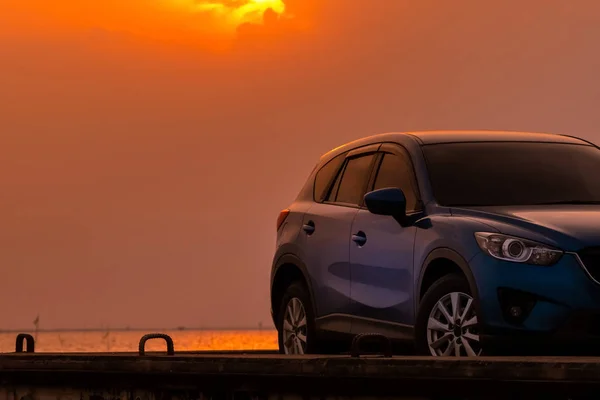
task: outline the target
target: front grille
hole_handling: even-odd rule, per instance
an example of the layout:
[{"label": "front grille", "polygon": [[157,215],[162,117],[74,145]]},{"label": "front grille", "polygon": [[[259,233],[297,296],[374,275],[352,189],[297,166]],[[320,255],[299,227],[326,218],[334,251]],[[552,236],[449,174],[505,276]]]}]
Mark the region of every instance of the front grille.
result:
[{"label": "front grille", "polygon": [[594,247],[581,250],[577,253],[582,262],[585,269],[586,269],[593,279],[600,283],[600,247]]}]

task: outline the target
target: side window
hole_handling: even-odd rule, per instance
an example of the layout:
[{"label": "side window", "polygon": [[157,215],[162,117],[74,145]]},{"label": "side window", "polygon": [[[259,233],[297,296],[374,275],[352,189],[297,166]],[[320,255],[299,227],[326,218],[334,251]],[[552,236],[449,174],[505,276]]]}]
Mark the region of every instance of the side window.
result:
[{"label": "side window", "polygon": [[315,177],[313,195],[314,201],[318,202],[322,202],[325,198],[331,182],[335,177],[340,167],[344,161],[346,152],[335,157],[324,165],[317,173]]},{"label": "side window", "polygon": [[416,211],[417,205],[417,189],[414,184],[414,172],[409,159],[395,154],[388,153],[384,153],[377,174],[374,184],[373,190],[385,188],[401,188],[405,195],[407,202],[406,207],[407,212],[411,212]]},{"label": "side window", "polygon": [[335,187],[336,191],[332,191],[330,199],[338,203],[344,203],[348,204],[361,205],[363,201],[363,197],[366,191],[367,182],[369,178],[371,170],[371,166],[376,154],[367,154],[369,155],[359,156],[348,160],[341,176],[341,181],[338,177]]}]

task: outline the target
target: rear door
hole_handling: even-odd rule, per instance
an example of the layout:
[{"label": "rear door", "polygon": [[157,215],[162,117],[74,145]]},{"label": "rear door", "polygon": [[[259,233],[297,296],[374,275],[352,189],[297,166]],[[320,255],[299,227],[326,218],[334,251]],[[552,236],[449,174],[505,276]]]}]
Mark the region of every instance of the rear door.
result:
[{"label": "rear door", "polygon": [[[306,237],[304,259],[312,279],[317,319],[317,325],[319,329],[343,332],[350,332],[350,323],[348,315],[350,308],[350,271],[349,258],[350,234],[352,223],[364,195],[376,156],[377,145],[359,149],[346,154],[341,166],[328,186],[316,194],[316,202],[304,215],[302,235]],[[315,188],[321,187],[317,176]]]}]

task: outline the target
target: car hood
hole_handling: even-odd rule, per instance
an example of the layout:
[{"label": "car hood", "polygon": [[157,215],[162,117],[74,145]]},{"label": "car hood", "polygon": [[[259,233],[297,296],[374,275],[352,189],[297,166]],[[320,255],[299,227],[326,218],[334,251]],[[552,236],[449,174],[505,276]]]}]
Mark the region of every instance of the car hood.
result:
[{"label": "car hood", "polygon": [[474,218],[495,228],[502,233],[517,235],[521,234],[532,240],[542,240],[568,251],[576,251],[585,247],[600,246],[600,205],[556,205],[546,206],[501,206],[456,208],[452,208],[452,214]]}]

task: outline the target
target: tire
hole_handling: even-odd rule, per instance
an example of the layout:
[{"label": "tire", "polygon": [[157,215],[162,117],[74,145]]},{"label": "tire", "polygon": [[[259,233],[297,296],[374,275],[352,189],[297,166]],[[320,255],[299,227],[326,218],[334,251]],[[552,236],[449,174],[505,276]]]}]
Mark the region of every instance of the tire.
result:
[{"label": "tire", "polygon": [[[293,282],[286,290],[281,300],[279,308],[277,325],[279,350],[280,354],[314,354],[318,352],[318,345],[316,335],[314,309],[307,289],[301,282]],[[300,305],[303,312],[299,313],[301,321],[305,321],[305,325],[299,324],[292,324],[299,321],[293,321],[290,314],[295,306],[297,311]],[[290,334],[289,329],[291,324],[291,328],[296,328],[294,333]],[[290,346],[293,342],[297,346]],[[301,347],[301,351],[297,350]],[[302,338],[306,339],[304,342]]]},{"label": "tire", "polygon": [[[478,323],[475,304],[476,300],[472,296],[469,285],[465,278],[459,275],[451,274],[441,278],[430,287],[422,298],[417,315],[415,330],[415,347],[419,355],[436,356],[478,356],[483,354],[479,341]],[[452,321],[453,312],[452,305],[456,298],[459,308],[457,321]],[[451,316],[450,321],[444,315],[440,302]],[[437,321],[439,324],[434,322],[430,324],[430,319]],[[469,305],[466,315],[462,314]]]}]

